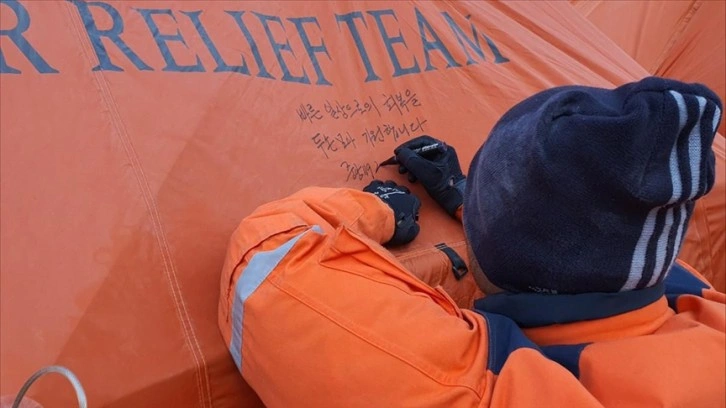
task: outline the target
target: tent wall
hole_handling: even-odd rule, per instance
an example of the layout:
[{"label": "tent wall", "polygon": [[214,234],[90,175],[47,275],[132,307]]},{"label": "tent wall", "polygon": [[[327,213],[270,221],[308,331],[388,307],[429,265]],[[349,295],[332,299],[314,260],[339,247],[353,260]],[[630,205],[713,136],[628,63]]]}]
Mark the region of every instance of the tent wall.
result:
[{"label": "tent wall", "polygon": [[[704,83],[716,92],[722,100],[726,100],[726,0],[621,1],[587,0],[571,0],[573,6],[640,64],[651,74],[687,81]],[[722,117],[722,129],[725,121]]]},{"label": "tent wall", "polygon": [[[258,407],[262,405],[236,371],[216,326],[218,282],[228,238],[240,219],[262,203],[279,198],[308,185],[362,187],[374,178],[401,179],[394,169],[376,167],[399,143],[427,132],[456,146],[465,167],[500,115],[523,98],[549,87],[567,84],[613,86],[644,77],[648,73],[571,6],[562,2],[269,2],[19,1],[1,0],[0,5],[0,160],[2,227],[0,231],[0,395],[14,393],[31,373],[43,365],[62,364],[72,369],[84,384],[93,407]],[[415,186],[413,190],[423,198],[421,237],[396,253],[409,268],[430,284],[440,284],[464,307],[478,294],[470,276],[456,282],[436,244],[444,242],[463,253],[462,229]],[[30,391],[47,408],[73,406],[72,390],[61,379],[46,378]],[[700,230],[689,238],[694,251],[714,248],[723,233],[715,242]],[[723,217],[723,200],[708,208]],[[703,227],[713,232],[713,219],[706,217]],[[723,147],[717,160],[723,171]]]}]

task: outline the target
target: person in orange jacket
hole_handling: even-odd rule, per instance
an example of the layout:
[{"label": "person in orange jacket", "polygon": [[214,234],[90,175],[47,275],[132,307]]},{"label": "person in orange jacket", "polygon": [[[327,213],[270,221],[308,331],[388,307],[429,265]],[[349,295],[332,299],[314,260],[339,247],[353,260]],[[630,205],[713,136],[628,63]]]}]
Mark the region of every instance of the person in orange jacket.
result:
[{"label": "person in orange jacket", "polygon": [[475,303],[474,310],[461,309],[439,288],[430,287],[407,271],[383,245],[409,243],[418,233],[417,213],[421,202],[402,185],[376,180],[363,190],[310,187],[283,199],[262,206],[243,220],[232,236],[220,282],[219,325],[234,361],[243,376],[267,407],[587,407],[724,406],[726,402],[726,295],[717,292],[689,266],[675,261],[695,201],[712,188],[715,171],[711,143],[723,109],[720,100],[704,86],[648,77],[612,90],[578,86],[552,88],[522,101],[503,116],[475,156],[465,178],[454,148],[424,135],[395,149],[396,158],[411,181],[418,181],[449,214],[462,220],[469,247],[470,269],[486,296]]}]

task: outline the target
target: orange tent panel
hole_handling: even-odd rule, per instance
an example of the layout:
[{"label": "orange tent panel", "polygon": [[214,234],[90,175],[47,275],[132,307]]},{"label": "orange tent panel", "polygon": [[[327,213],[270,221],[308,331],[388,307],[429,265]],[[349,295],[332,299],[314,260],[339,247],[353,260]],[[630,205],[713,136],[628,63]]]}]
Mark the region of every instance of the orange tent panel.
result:
[{"label": "orange tent panel", "polygon": [[[4,0],[0,2],[0,214],[3,222],[0,231],[0,396],[15,393],[27,377],[42,365],[61,364],[73,370],[84,384],[92,407],[260,407],[260,402],[237,373],[216,326],[218,281],[229,236],[240,220],[259,205],[310,185],[362,187],[374,178],[399,179],[396,169],[376,167],[399,143],[426,132],[455,145],[465,167],[500,115],[515,103],[539,90],[562,84],[618,85],[648,75],[646,71],[567,3],[559,2],[268,2],[22,1]],[[443,242],[462,252],[462,229],[415,186],[413,191],[423,198],[420,238],[395,252],[412,271],[432,285],[440,284],[463,306],[478,294],[470,276],[456,282],[436,244]],[[693,251],[724,252],[715,245],[723,242],[723,200],[705,205],[706,218],[689,238]],[[31,389],[30,396],[48,408],[72,406],[75,397],[63,379],[49,377]],[[722,147],[717,160],[722,171],[725,157]]]},{"label": "orange tent panel", "polygon": [[[726,99],[726,2],[722,0],[632,1],[571,0],[572,4],[595,25],[631,56],[651,74],[691,82],[698,82],[706,84],[718,94],[722,101]],[[721,130],[726,121],[722,117]]]}]

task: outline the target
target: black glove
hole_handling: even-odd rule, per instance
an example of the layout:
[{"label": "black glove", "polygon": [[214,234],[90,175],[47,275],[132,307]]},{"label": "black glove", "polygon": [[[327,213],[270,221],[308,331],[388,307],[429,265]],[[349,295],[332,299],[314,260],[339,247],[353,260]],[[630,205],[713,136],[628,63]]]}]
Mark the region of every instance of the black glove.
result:
[{"label": "black glove", "polygon": [[[466,179],[462,172],[455,149],[439,140],[425,135],[416,138],[401,145],[393,151],[400,166],[398,171],[402,174],[408,172],[408,178],[412,183],[419,179],[430,196],[452,216],[455,216],[457,209],[462,205]],[[414,150],[422,148],[427,149],[418,153]],[[437,144],[435,148],[425,148]]]},{"label": "black glove", "polygon": [[417,222],[419,209],[421,204],[419,199],[415,195],[411,194],[409,189],[404,186],[401,186],[390,180],[385,182],[374,180],[362,190],[377,196],[392,208],[396,222],[393,237],[386,243],[390,245],[402,245],[410,242],[418,235],[420,228]]}]

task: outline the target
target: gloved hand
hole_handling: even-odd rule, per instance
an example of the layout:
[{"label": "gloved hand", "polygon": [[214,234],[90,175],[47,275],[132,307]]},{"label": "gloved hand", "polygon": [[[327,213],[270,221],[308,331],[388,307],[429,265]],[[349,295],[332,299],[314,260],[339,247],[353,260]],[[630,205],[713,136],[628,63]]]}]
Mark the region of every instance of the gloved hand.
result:
[{"label": "gloved hand", "polygon": [[[401,145],[393,151],[400,166],[398,171],[402,174],[408,172],[408,179],[412,182],[419,180],[429,195],[451,215],[455,216],[457,209],[462,205],[466,179],[462,172],[455,149],[438,140],[426,135],[416,138]],[[438,147],[418,153],[413,150],[426,146],[430,146],[438,142]]]},{"label": "gloved hand", "polygon": [[390,180],[385,182],[378,180],[374,180],[362,190],[377,196],[392,208],[396,224],[393,236],[387,243],[389,246],[402,245],[411,242],[418,234],[420,230],[418,223],[419,209],[421,204],[419,199],[415,195],[411,194],[409,189],[404,186],[401,186]]}]

